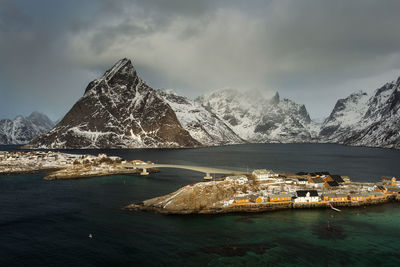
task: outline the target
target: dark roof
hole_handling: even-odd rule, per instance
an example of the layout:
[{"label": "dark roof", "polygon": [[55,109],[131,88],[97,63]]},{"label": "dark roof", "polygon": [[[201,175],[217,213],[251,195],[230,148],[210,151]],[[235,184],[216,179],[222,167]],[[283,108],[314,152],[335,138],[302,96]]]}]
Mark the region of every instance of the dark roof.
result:
[{"label": "dark roof", "polygon": [[298,181],[307,181],[307,179],[303,178],[298,178]]},{"label": "dark roof", "polygon": [[308,173],[309,175],[313,177],[318,175],[315,173]]},{"label": "dark roof", "polygon": [[328,185],[332,187],[340,186],[339,185],[337,181],[330,181],[326,183],[328,184]]},{"label": "dark roof", "polygon": [[315,183],[323,183],[326,182],[322,179],[324,178],[319,177],[315,178],[312,178],[312,181]]},{"label": "dark roof", "polygon": [[305,197],[309,191],[311,197],[312,196],[318,196],[318,192],[315,190],[300,190],[296,191],[297,196],[300,197]]},{"label": "dark roof", "polygon": [[377,188],[380,190],[385,190],[385,187],[380,185],[377,185]]},{"label": "dark roof", "polygon": [[335,181],[339,183],[344,183],[344,181],[340,175],[330,175],[334,181]]},{"label": "dark roof", "polygon": [[305,172],[297,172],[296,175],[307,175],[307,173]]}]

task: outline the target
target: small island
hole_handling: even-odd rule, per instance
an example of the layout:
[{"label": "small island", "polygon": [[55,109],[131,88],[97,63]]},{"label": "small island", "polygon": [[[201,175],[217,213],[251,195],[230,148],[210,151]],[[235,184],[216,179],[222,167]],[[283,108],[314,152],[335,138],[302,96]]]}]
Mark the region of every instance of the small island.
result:
[{"label": "small island", "polygon": [[145,162],[141,160],[126,161],[116,156],[111,156],[101,153],[96,156],[92,155],[72,154],[50,151],[46,152],[40,151],[18,152],[0,152],[0,174],[8,174],[31,173],[44,172],[48,174],[43,178],[46,180],[69,179],[96,177],[119,174],[136,174],[147,175],[159,171],[155,168],[147,168],[145,173],[140,166],[150,166],[154,164],[149,161]]},{"label": "small island", "polygon": [[400,184],[395,177],[383,178],[381,182],[371,183],[352,182],[348,176],[333,175],[328,172],[302,172],[295,174],[279,174],[269,170],[254,170],[251,174],[243,175],[228,176],[217,179],[197,183],[185,186],[170,194],[154,198],[127,206],[123,209],[153,211],[168,214],[210,214],[236,212],[260,212],[296,208],[331,208],[340,211],[337,207],[349,207],[380,204],[392,201],[400,200]]}]

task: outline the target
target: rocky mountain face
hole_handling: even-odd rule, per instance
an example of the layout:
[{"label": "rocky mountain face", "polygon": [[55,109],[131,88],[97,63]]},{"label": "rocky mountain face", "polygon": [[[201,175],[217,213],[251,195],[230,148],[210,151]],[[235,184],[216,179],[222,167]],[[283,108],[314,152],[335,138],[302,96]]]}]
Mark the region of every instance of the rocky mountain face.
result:
[{"label": "rocky mountain face", "polygon": [[89,83],[84,94],[58,124],[52,130],[29,143],[29,148],[132,148],[155,147],[195,147],[201,145],[181,125],[174,112],[170,106],[158,96],[157,92],[140,79],[131,61],[125,58],[119,61],[100,78]]},{"label": "rocky mountain face", "polygon": [[321,129],[321,139],[329,141],[358,146],[368,146],[394,148],[400,148],[400,76],[397,81],[393,81],[376,90],[370,98],[364,93],[360,92],[349,96],[348,98],[339,100],[336,105],[330,116],[324,123]]},{"label": "rocky mountain face", "polygon": [[[272,143],[317,142],[338,143],[352,145],[400,148],[400,78],[377,89],[371,97],[361,91],[352,94],[347,98],[338,100],[329,117],[321,124],[312,121],[305,107],[287,99],[281,99],[278,93],[271,97],[264,97],[260,92],[246,92],[230,89],[218,90],[191,100],[168,90],[154,90],[139,78],[130,60],[123,59],[119,61],[100,78],[89,83],[83,96],[54,128],[31,141],[27,147],[32,148],[137,148],[160,147],[187,147],[208,146],[247,143]],[[0,143],[25,143],[35,136],[48,130],[51,126],[38,114],[32,114],[29,118],[30,123],[25,123],[26,118],[17,117],[15,121],[3,120],[0,124]],[[37,131],[29,130],[31,125],[36,125]]]},{"label": "rocky mountain face", "polygon": [[361,126],[359,123],[365,114],[368,108],[368,103],[369,97],[366,92],[359,91],[352,94],[348,97],[344,99],[339,99],[336,104],[329,117],[325,119],[321,127],[320,133],[319,135],[321,140],[325,142],[339,143],[343,143],[348,137],[355,134],[359,131]]},{"label": "rocky mountain face", "polygon": [[241,92],[231,89],[223,89],[201,96],[195,100],[201,104],[208,110],[215,114],[220,118],[237,134],[243,139],[253,143],[276,142],[281,142],[285,143],[294,142],[312,142],[315,138],[315,132],[318,125],[312,122],[304,105],[297,104],[290,100],[286,99],[281,100],[277,92],[273,98],[267,98],[256,92]]},{"label": "rocky mountain face", "polygon": [[4,119],[0,120],[0,144],[26,144],[34,138],[50,130],[55,124],[45,115],[38,112],[34,112],[26,118],[20,115],[13,120],[8,119]]},{"label": "rocky mountain face", "polygon": [[209,146],[246,143],[242,138],[241,138],[224,122],[220,118],[210,111],[208,110],[199,103],[182,96],[177,95],[173,90],[158,90],[157,92],[160,97],[161,98],[170,105],[184,129],[188,131],[192,137],[204,145]]}]

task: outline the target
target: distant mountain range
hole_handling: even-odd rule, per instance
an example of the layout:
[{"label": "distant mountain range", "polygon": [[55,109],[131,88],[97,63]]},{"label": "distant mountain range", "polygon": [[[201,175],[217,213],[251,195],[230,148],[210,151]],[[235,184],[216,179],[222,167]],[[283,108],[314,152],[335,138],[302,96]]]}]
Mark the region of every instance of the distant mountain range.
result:
[{"label": "distant mountain range", "polygon": [[26,144],[34,138],[48,131],[54,127],[54,123],[45,115],[41,113],[37,112],[33,112],[32,114],[26,117],[20,115],[12,120],[8,119],[4,119],[0,120],[0,144]]},{"label": "distant mountain range", "polygon": [[371,97],[362,91],[351,94],[348,98],[338,100],[330,116],[321,123],[312,121],[305,107],[287,99],[281,99],[277,92],[272,98],[263,97],[261,93],[254,92],[250,93],[231,89],[224,89],[203,95],[194,100],[181,96],[170,90],[154,90],[141,80],[130,60],[125,58],[119,61],[100,78],[89,83],[83,96],[54,128],[34,139],[26,146],[30,148],[137,148],[160,147],[193,147],[248,143],[283,143],[304,142],[337,143],[349,145],[400,148],[400,122],[399,117],[400,95],[400,78],[377,89]]}]

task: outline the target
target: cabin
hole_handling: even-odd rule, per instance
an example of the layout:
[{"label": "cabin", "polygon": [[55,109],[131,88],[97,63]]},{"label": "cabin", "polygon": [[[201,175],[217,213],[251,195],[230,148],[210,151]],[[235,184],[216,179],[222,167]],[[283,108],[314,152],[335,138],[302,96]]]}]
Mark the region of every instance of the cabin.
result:
[{"label": "cabin", "polygon": [[315,190],[300,190],[296,191],[296,197],[294,200],[295,203],[308,202],[319,202],[320,198],[317,191]]},{"label": "cabin", "polygon": [[292,197],[289,194],[285,193],[282,193],[278,194],[273,194],[268,197],[268,200],[271,202],[289,201],[291,201]]}]

